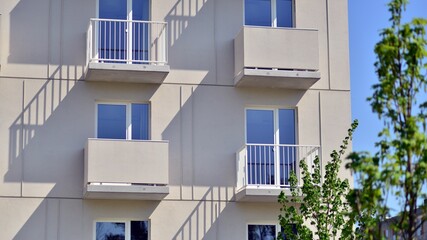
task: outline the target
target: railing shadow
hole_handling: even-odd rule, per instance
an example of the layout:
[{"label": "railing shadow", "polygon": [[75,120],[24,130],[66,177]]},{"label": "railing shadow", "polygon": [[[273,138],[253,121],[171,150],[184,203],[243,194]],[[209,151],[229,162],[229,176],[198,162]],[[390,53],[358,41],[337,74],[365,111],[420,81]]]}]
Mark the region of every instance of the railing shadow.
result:
[{"label": "railing shadow", "polygon": [[[48,136],[51,134],[45,125],[53,116],[65,99],[69,97],[78,80],[54,80],[49,77],[39,88],[34,94],[31,89],[35,89],[41,81],[32,80],[28,81],[22,81],[22,108],[21,112],[12,123],[9,128],[9,145],[8,170],[4,176],[4,182],[24,182],[32,179],[38,182],[48,182],[54,184],[54,182],[49,181],[49,176],[44,175],[35,178],[36,172],[32,176],[28,178],[24,175],[25,168],[24,157],[29,148],[36,150],[42,143],[53,139],[35,140],[40,132],[44,133]],[[51,75],[62,75],[63,68],[60,65]],[[42,160],[43,166],[39,166],[43,168],[48,167],[48,162]],[[28,160],[34,160],[32,155],[28,155]],[[56,146],[51,146],[52,150],[56,148]],[[27,100],[27,96],[33,96]],[[21,196],[22,194],[22,184],[21,186]]]},{"label": "railing shadow", "polygon": [[[214,189],[218,187],[218,194],[220,194],[220,189],[223,187],[217,186],[214,187],[210,187],[203,196],[198,202],[196,206],[190,213],[177,232],[172,238],[173,240],[184,239],[198,239],[215,238],[214,236],[216,235],[215,231],[218,227],[217,222],[222,212],[228,204],[228,201],[214,201]],[[220,199],[221,199],[221,196],[216,196]],[[222,188],[228,188],[227,186]],[[225,191],[226,193],[229,191]]]}]

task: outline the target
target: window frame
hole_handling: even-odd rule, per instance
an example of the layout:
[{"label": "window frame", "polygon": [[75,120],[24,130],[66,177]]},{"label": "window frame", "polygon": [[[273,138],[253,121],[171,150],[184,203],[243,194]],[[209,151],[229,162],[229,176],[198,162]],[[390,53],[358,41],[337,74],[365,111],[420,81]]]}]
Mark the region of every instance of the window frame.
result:
[{"label": "window frame", "polygon": [[[133,20],[133,7],[132,0],[126,0],[127,15],[127,19],[125,20]],[[151,0],[147,0],[148,2],[149,7],[148,12],[148,20],[146,21],[151,21],[152,17],[152,2]],[[100,0],[96,0],[96,18],[99,18],[99,12]]]},{"label": "window frame", "polygon": [[261,222],[247,222],[246,225],[246,240],[249,240],[249,225],[271,225],[276,227],[276,234],[275,238],[276,240],[279,235],[281,226],[277,222],[273,221],[265,221]]},{"label": "window frame", "polygon": [[276,228],[276,234],[275,238],[276,240],[281,232],[281,225],[274,221],[266,221],[262,223],[258,222],[247,222],[246,225],[246,240],[248,240],[249,236],[249,232],[248,229],[249,225],[274,225]]},{"label": "window frame", "polygon": [[[100,139],[102,139],[98,137],[98,105],[102,104],[109,105],[117,105],[126,106],[126,138],[124,139],[118,139],[121,140],[127,140],[146,141],[146,140],[136,139],[132,139],[132,104],[144,104],[148,105],[148,138],[147,140],[151,140],[151,121],[152,123],[151,114],[151,103],[149,102],[136,102],[122,101],[124,102],[118,101],[96,101],[95,104],[95,138]],[[104,139],[110,139],[108,138],[101,138]]]},{"label": "window frame", "polygon": [[274,225],[276,229],[275,234],[275,239],[277,239],[278,235],[281,232],[279,231],[280,225],[273,221],[266,221],[264,222],[247,222],[246,225],[246,230],[245,228],[246,234],[246,240],[249,240],[249,229],[248,231],[249,225]]},{"label": "window frame", "polygon": [[[296,26],[295,22],[296,20],[296,16],[295,18],[296,12],[296,2],[295,0],[291,0],[292,2],[292,10],[291,8],[292,14],[292,26],[290,27],[278,27],[277,24],[277,0],[269,0],[271,1],[270,12],[271,17],[270,22],[271,23],[269,27],[275,28],[295,28]],[[243,24],[244,26],[259,27],[268,27],[268,26],[247,25],[246,24],[246,13],[245,8],[246,0],[243,0]]]},{"label": "window frame", "polygon": [[148,240],[151,240],[151,219],[147,219],[143,220],[139,219],[127,219],[119,218],[115,219],[109,218],[100,218],[102,219],[97,219],[93,221],[93,237],[92,239],[96,240],[96,224],[99,222],[108,222],[115,223],[113,222],[120,223],[125,223],[125,240],[130,240],[131,238],[131,223],[132,221],[136,221],[147,222],[148,224]]},{"label": "window frame", "polygon": [[249,106],[248,106],[244,108],[244,134],[245,132],[244,141],[246,145],[247,143],[247,110],[271,110],[273,111],[274,129],[274,145],[279,144],[280,144],[280,138],[279,117],[279,110],[294,110],[294,123],[295,127],[294,131],[295,135],[295,145],[298,145],[299,140],[298,127],[298,108],[296,107],[285,107],[279,106],[271,107],[253,106],[255,107]]}]

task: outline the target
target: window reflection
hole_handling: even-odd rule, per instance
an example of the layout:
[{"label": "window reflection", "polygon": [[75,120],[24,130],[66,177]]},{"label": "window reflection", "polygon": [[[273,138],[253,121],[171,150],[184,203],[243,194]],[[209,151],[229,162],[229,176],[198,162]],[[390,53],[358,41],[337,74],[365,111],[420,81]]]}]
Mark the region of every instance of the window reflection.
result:
[{"label": "window reflection", "polygon": [[274,240],[276,236],[276,226],[274,225],[248,225],[248,240]]},{"label": "window reflection", "polygon": [[125,240],[125,223],[121,222],[97,222],[96,225],[96,240]]}]

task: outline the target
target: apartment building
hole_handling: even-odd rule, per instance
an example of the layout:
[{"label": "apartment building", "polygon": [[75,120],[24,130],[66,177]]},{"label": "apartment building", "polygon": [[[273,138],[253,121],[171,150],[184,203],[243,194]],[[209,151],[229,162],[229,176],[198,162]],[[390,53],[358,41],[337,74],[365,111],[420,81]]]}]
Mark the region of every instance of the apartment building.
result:
[{"label": "apartment building", "polygon": [[[277,196],[282,190],[288,193],[288,177],[292,170],[299,174],[298,161],[304,158],[310,161],[318,154],[326,162],[330,152],[339,146],[351,122],[348,43],[347,0],[56,0],[0,0],[0,216],[0,239],[272,239],[279,230],[277,218],[279,211]],[[341,177],[351,177],[344,168]]]},{"label": "apartment building", "polygon": [[[391,240],[406,239],[409,238],[402,233],[403,232],[398,231],[394,231],[393,226],[397,225],[401,219],[399,216],[395,216],[386,220],[381,223],[382,234],[385,238],[386,239]],[[417,230],[416,228],[414,239],[420,240],[424,240],[427,239],[427,222],[423,220],[423,213],[422,208],[418,208],[416,212],[417,214],[416,222]],[[427,200],[425,200],[425,203],[427,203]]]}]

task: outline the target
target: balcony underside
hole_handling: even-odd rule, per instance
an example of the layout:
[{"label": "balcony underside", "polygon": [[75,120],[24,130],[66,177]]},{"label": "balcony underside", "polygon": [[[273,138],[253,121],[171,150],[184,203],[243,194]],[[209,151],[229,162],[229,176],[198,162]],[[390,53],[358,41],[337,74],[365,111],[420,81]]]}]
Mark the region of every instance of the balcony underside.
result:
[{"label": "balcony underside", "polygon": [[96,63],[92,62],[87,65],[85,80],[89,81],[122,82],[141,83],[161,84],[168,74],[171,68],[167,65],[134,64],[112,63]]},{"label": "balcony underside", "polygon": [[236,193],[236,201],[243,202],[276,202],[278,201],[278,197],[282,190],[283,191],[284,191],[286,196],[291,196],[289,188],[273,188],[269,186],[246,186]]},{"label": "balcony underside", "polygon": [[98,185],[88,184],[85,189],[84,198],[89,199],[110,199],[133,200],[162,200],[165,196],[169,194],[169,186],[156,186],[134,185],[128,185],[124,186],[120,185]]},{"label": "balcony underside", "polygon": [[276,88],[299,89],[308,89],[320,79],[320,72],[316,71],[301,71],[262,69],[250,69],[244,68],[235,78],[235,86],[240,87],[263,87]]}]

